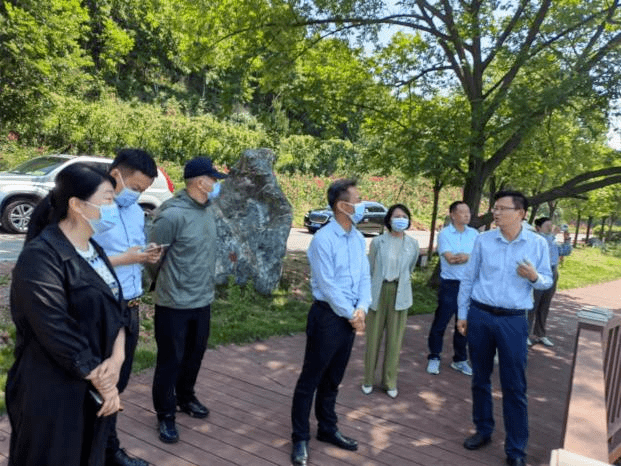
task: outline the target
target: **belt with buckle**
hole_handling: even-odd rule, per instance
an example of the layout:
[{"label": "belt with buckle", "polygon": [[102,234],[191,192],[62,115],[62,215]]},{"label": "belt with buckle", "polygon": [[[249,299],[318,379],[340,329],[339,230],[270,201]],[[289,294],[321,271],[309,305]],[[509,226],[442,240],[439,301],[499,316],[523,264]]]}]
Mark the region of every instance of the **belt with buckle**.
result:
[{"label": "belt with buckle", "polygon": [[134,307],[138,307],[141,301],[140,298],[134,298],[130,300],[125,300],[125,303],[128,308]]},{"label": "belt with buckle", "polygon": [[472,304],[478,308],[484,311],[492,314],[498,316],[513,316],[524,315],[528,310],[518,309],[511,309],[493,306],[486,304],[480,302],[475,300],[471,300]]}]

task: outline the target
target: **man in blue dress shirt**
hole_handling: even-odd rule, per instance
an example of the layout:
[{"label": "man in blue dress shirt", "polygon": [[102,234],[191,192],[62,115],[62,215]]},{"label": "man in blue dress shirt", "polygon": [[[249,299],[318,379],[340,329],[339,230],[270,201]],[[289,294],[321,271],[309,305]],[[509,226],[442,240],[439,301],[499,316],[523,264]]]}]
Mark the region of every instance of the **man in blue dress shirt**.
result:
[{"label": "man in blue dress shirt", "polygon": [[[137,202],[139,195],[150,187],[157,175],[157,165],[149,153],[138,149],[122,149],[117,155],[110,168],[110,174],[116,181],[115,198],[120,214],[120,221],[111,229],[92,238],[102,246],[115,270],[121,285],[124,301],[131,314],[131,326],[126,338],[126,353],[118,384],[119,394],[127,387],[139,332],[139,297],[143,294],[142,279],[142,268],[144,263],[157,263],[162,251],[152,243],[151,248],[145,248],[144,212]],[[116,431],[116,413],[110,427],[106,451],[106,466],[145,466],[149,464],[142,459],[129,457],[120,446]]]},{"label": "man in blue dress shirt", "polygon": [[328,202],[334,214],[333,220],[315,234],[307,253],[311,269],[311,285],[314,301],[308,314],[306,334],[307,338],[303,367],[294,392],[292,407],[292,437],[293,445],[291,458],[293,465],[306,465],[308,460],[308,442],[310,438],[309,418],[314,395],[315,399],[315,412],[318,422],[317,439],[348,450],[357,450],[357,442],[341,434],[337,428],[337,416],[335,410],[336,397],[351,353],[355,332],[360,333],[364,331],[366,313],[371,302],[370,273],[364,237],[353,225],[362,219],[364,208],[354,180],[337,180],[328,188]]},{"label": "man in blue dress shirt", "polygon": [[[429,350],[427,372],[436,375],[440,373],[440,356],[442,351],[444,334],[450,320],[455,316],[455,322],[457,322],[457,299],[460,283],[466,270],[467,263],[471,254],[478,231],[468,226],[471,216],[469,205],[462,201],[454,201],[449,208],[451,223],[440,231],[438,238],[438,253],[441,261],[440,284],[438,295],[438,304],[428,338],[428,346]],[[453,357],[452,368],[469,376],[473,374],[468,362],[467,345],[467,338],[459,332],[455,326],[453,338]]]},{"label": "man in blue dress shirt", "polygon": [[497,229],[482,233],[476,239],[466,272],[461,282],[458,298],[458,330],[467,336],[473,371],[472,383],[473,417],[476,433],[465,440],[464,447],[473,451],[490,443],[494,425],[491,389],[491,376],[494,365],[494,354],[498,351],[500,379],[503,397],[503,414],[506,434],[505,447],[507,462],[510,466],[524,466],[526,462],[526,449],[528,438],[528,423],[526,389],[526,375],[528,324],[525,313],[533,308],[533,289],[543,290],[551,287],[552,280],[547,243],[541,236],[522,227],[522,222],[528,208],[528,202],[522,193],[515,191],[500,191],[494,197],[493,216]]}]

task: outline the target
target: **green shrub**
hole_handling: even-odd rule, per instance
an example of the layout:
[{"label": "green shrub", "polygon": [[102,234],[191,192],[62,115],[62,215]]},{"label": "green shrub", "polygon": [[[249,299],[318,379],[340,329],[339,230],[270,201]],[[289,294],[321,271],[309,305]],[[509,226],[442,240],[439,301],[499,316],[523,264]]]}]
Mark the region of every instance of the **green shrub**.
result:
[{"label": "green shrub", "polygon": [[271,146],[271,141],[266,132],[256,123],[250,125],[244,120],[220,120],[211,115],[186,116],[174,102],[169,100],[164,108],[135,101],[125,102],[108,96],[96,102],[86,103],[78,98],[66,97],[57,97],[55,110],[39,127],[32,129],[24,137],[24,142],[42,141],[46,146],[69,153],[111,156],[121,147],[141,147],[151,152],[160,161],[168,161],[181,165],[186,160],[200,154],[210,155],[219,164],[232,165],[245,149]]},{"label": "green shrub", "polygon": [[[429,229],[433,203],[430,184],[427,180],[421,179],[407,180],[398,175],[380,176],[361,174],[358,178],[358,187],[363,199],[381,202],[387,207],[395,203],[403,203],[411,210],[413,229]],[[335,175],[323,177],[313,177],[297,174],[277,174],[279,185],[287,198],[292,205],[294,214],[293,225],[297,227],[303,227],[303,215],[309,210],[327,206],[327,189],[330,183],[337,179],[346,175]],[[441,193],[439,205],[439,220],[438,227],[442,224],[444,216],[448,211],[448,206],[455,200],[461,197],[461,191],[456,188],[445,188]]]}]

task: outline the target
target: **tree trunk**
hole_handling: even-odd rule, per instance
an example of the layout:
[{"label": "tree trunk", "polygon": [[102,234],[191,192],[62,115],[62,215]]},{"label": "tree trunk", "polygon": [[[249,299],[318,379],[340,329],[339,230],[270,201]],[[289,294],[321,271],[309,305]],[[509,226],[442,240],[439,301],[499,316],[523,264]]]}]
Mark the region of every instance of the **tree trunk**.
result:
[{"label": "tree trunk", "polygon": [[601,226],[599,235],[599,239],[603,241],[604,239],[604,234],[605,224],[607,217],[608,216],[604,216],[603,218],[602,216]]},{"label": "tree trunk", "polygon": [[540,205],[539,204],[531,206],[531,212],[528,221],[528,223],[532,225],[536,217]]},{"label": "tree trunk", "polygon": [[590,236],[590,231],[592,226],[593,216],[589,216],[588,218],[586,235],[585,238],[585,244],[586,244]]},{"label": "tree trunk", "polygon": [[473,218],[478,216],[482,193],[485,183],[490,174],[485,172],[484,157],[485,140],[484,113],[483,99],[481,93],[482,86],[478,85],[476,95],[470,96],[471,115],[470,120],[471,141],[469,147],[468,169],[464,187],[464,201],[469,205],[471,212]]},{"label": "tree trunk", "polygon": [[433,204],[431,224],[430,237],[427,255],[428,261],[430,260],[433,254],[433,248],[437,218],[438,213],[439,195],[442,188],[442,183],[437,179],[435,179],[433,189]]},{"label": "tree trunk", "polygon": [[464,187],[463,201],[470,207],[472,217],[478,216],[478,213],[482,195],[482,186],[484,182],[480,179],[481,175],[479,173],[481,172],[480,167],[475,173],[474,170],[468,174]]},{"label": "tree trunk", "polygon": [[576,225],[575,236],[574,238],[573,245],[574,249],[577,245],[581,220],[581,211],[579,209]]},{"label": "tree trunk", "polygon": [[611,241],[612,233],[612,228],[617,218],[617,214],[610,214],[609,219],[608,230],[606,234],[606,241],[609,242]]},{"label": "tree trunk", "polygon": [[553,220],[554,220],[554,214],[556,210],[557,202],[553,201],[548,201],[549,214],[548,217],[555,223]]}]

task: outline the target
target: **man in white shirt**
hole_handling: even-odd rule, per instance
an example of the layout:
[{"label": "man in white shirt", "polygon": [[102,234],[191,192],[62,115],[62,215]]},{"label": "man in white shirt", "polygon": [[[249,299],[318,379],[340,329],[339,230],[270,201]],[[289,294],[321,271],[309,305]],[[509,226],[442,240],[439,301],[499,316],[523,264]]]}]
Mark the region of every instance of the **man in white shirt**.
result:
[{"label": "man in white shirt", "polygon": [[[442,351],[444,334],[450,320],[455,316],[455,322],[457,318],[457,299],[460,283],[466,270],[466,264],[468,260],[478,233],[475,229],[468,226],[471,216],[469,207],[464,201],[456,201],[449,206],[449,214],[452,222],[438,234],[438,251],[441,263],[440,284],[438,296],[438,305],[428,338],[428,346],[429,350],[427,372],[436,375],[440,373],[440,356]],[[452,368],[466,375],[472,375],[472,370],[468,362],[467,345],[467,338],[455,329],[453,336],[453,348],[454,352]]]}]

